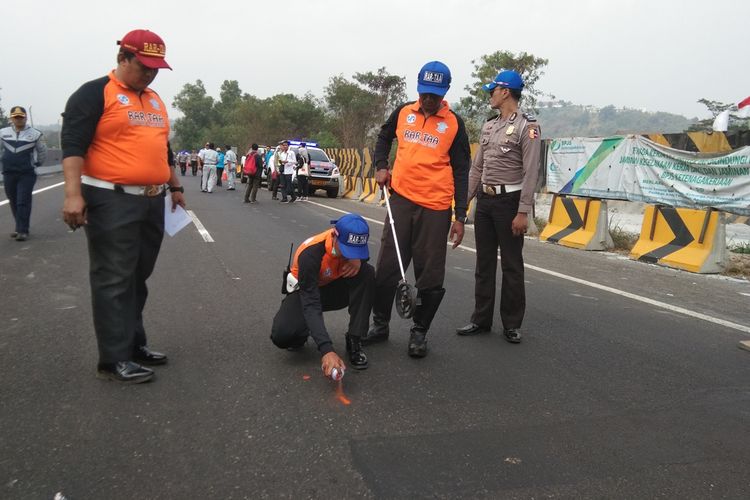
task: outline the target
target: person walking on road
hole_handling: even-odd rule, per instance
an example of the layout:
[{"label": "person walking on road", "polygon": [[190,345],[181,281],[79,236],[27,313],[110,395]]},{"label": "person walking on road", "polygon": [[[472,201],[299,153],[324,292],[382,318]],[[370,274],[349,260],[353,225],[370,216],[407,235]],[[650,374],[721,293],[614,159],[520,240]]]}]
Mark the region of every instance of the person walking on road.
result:
[{"label": "person walking on road", "polygon": [[15,223],[14,231],[9,236],[17,241],[27,241],[30,229],[30,221],[32,206],[32,192],[37,178],[35,167],[42,165],[46,159],[47,149],[43,133],[27,124],[27,117],[25,107],[15,106],[10,110],[11,126],[0,129],[0,163],[2,170],[4,188]]},{"label": "person walking on road", "polygon": [[280,189],[283,197],[285,193],[283,181],[283,168],[280,157],[281,149],[280,143],[269,157],[272,158],[273,162],[267,161],[266,163],[269,167],[270,171],[268,175],[271,180],[269,184],[269,190],[272,191],[272,200],[278,200],[278,193]]},{"label": "person walking on road", "polygon": [[232,150],[230,145],[225,145],[225,155],[224,159],[227,176],[227,191],[235,190],[236,169],[237,165],[237,157],[236,153]]},{"label": "person walking on road", "polygon": [[367,330],[374,290],[374,268],[368,263],[369,255],[368,245],[369,227],[361,215],[349,213],[332,222],[334,227],[305,240],[296,251],[290,273],[285,284],[287,293],[273,321],[271,339],[277,347],[293,350],[301,347],[306,343],[308,336],[312,336],[322,357],[322,368],[325,376],[331,377],[331,371],[335,368],[340,372],[345,369],[345,364],[335,351],[323,319],[323,312],[347,308],[350,316],[348,331],[345,336],[346,349],[352,368],[360,370],[368,368],[368,360],[362,349],[360,339]]},{"label": "person walking on road", "polygon": [[216,149],[217,154],[216,177],[217,181],[215,186],[222,187],[222,178],[224,171],[224,166],[225,154],[219,146]]},{"label": "person walking on road", "polygon": [[178,153],[177,158],[177,162],[180,168],[181,176],[185,176],[187,168],[187,165],[189,157],[187,151],[183,150]]},{"label": "person walking on road", "polygon": [[283,169],[283,186],[281,203],[294,203],[297,198],[293,186],[293,180],[294,172],[297,166],[297,162],[295,152],[289,149],[289,141],[283,141],[280,146],[280,152],[277,154],[280,161],[280,169]]},{"label": "person walking on road", "polygon": [[203,192],[212,193],[215,186],[216,187],[218,154],[213,143],[209,142],[204,149],[201,150],[198,155],[201,163],[202,173],[201,191]]},{"label": "person walking on road", "polygon": [[519,73],[511,70],[500,71],[493,81],[482,87],[490,95],[490,106],[499,111],[499,115],[487,121],[482,128],[480,146],[471,167],[469,181],[469,200],[477,196],[475,229],[476,249],[475,289],[475,307],[469,324],[456,330],[458,335],[466,336],[489,332],[492,326],[495,300],[497,261],[497,250],[499,245],[501,256],[502,279],[500,303],[500,313],[506,340],[512,343],[521,343],[521,327],[525,312],[525,295],[523,251],[524,236],[528,227],[528,218],[533,209],[534,195],[538,177],[541,148],[540,128],[534,116],[518,110],[524,83]]},{"label": "person walking on road", "polygon": [[146,281],[153,271],[163,238],[165,205],[164,183],[169,184],[171,210],[185,205],[180,178],[172,166],[167,109],[157,93],[149,88],[161,68],[171,69],[165,59],[165,44],[157,34],[146,30],[133,30],[118,41],[117,67],[106,76],[86,83],[71,95],[65,108],[61,133],[65,182],[63,219],[73,230],[83,225],[88,242],[93,317],[99,352],[98,377],[124,383],[141,383],[151,379],[155,372],[141,365],[159,365],[167,362],[167,357],[148,348],[143,319],[143,311],[148,293]]},{"label": "person walking on road", "polygon": [[[468,172],[470,164],[469,142],[464,123],[443,98],[450,87],[451,77],[449,68],[437,60],[422,66],[418,76],[419,101],[402,104],[390,116],[379,132],[374,152],[375,178],[380,187],[389,189],[390,200],[400,252],[405,269],[413,259],[418,294],[408,348],[409,356],[420,358],[427,355],[427,333],[445,293],[444,283],[447,239],[452,241],[455,249],[463,239],[466,217]],[[385,340],[389,335],[389,323],[400,273],[392,231],[384,230],[377,264],[376,291],[373,307],[373,324],[365,338],[366,342]],[[387,163],[394,138],[399,141],[392,174]],[[455,220],[452,224],[451,204],[455,202]],[[385,226],[391,225],[387,216]]]},{"label": "person walking on road", "polygon": [[297,177],[300,201],[308,201],[308,184],[310,172],[310,156],[305,143],[303,141],[298,149],[297,154],[297,161],[298,165],[297,172]]},{"label": "person walking on road", "polygon": [[194,150],[192,150],[190,154],[190,163],[192,176],[196,176],[198,171],[199,163],[198,153]]},{"label": "person walking on road", "polygon": [[251,144],[251,149],[246,156],[245,163],[243,166],[244,173],[247,177],[247,183],[244,198],[244,203],[256,203],[257,193],[261,183],[263,167],[263,162],[262,157],[258,152],[259,145],[255,144]]}]

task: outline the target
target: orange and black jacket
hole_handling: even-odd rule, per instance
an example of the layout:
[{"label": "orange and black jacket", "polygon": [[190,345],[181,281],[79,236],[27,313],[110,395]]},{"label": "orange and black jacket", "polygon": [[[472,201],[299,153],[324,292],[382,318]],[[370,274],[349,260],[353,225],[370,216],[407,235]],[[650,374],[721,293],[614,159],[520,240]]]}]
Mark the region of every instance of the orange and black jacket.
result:
[{"label": "orange and black jacket", "polygon": [[333,243],[333,228],[306,239],[296,251],[291,269],[291,273],[298,279],[299,291],[304,317],[311,334],[321,354],[324,355],[334,350],[331,340],[324,323],[321,298],[319,288],[325,286],[341,277],[341,266],[344,262],[343,258],[336,254]]},{"label": "orange and black jacket", "polygon": [[388,169],[388,160],[393,140],[397,138],[398,146],[392,173],[391,186],[394,191],[418,205],[435,210],[447,210],[455,201],[455,215],[460,218],[466,216],[468,188],[468,177],[471,159],[468,137],[463,120],[451,110],[446,100],[436,114],[426,118],[418,101],[403,104],[392,113],[379,132],[374,153],[374,163],[377,170]]},{"label": "orange and black jacket", "polygon": [[166,183],[170,179],[173,155],[168,143],[169,122],[165,105],[154,91],[147,89],[140,93],[131,89],[117,79],[112,71],[106,76],[86,83],[73,93],[66,104],[61,135],[63,157],[80,156],[84,158],[83,174],[117,184],[128,185],[146,185]]}]

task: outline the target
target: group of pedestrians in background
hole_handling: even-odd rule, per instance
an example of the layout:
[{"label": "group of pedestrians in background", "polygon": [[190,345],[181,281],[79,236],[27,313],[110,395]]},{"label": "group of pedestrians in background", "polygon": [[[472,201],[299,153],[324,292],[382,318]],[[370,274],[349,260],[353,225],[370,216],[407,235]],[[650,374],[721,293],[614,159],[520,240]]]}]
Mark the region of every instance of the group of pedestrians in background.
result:
[{"label": "group of pedestrians in background", "polygon": [[[201,192],[209,193],[213,192],[214,187],[222,187],[222,178],[226,179],[228,191],[235,190],[235,186],[236,168],[238,160],[236,154],[230,145],[226,145],[223,151],[221,147],[216,147],[213,142],[207,142],[204,147],[196,154],[197,168],[202,171],[201,180]],[[180,159],[187,152],[183,152],[178,155],[177,160],[183,176],[185,175],[186,163],[184,170]]]},{"label": "group of pedestrians in background", "polygon": [[[289,141],[281,141],[275,150],[267,149],[265,153],[261,155],[258,144],[253,144],[245,157],[243,168],[243,173],[249,179],[244,199],[244,203],[257,203],[257,192],[261,184],[263,172],[265,173],[269,189],[272,193],[272,200],[278,200],[278,193],[281,189],[281,203],[289,203],[308,200],[308,182],[310,170],[310,157],[305,143],[301,143],[296,154],[290,147]],[[294,183],[296,176],[297,188],[296,193]]]},{"label": "group of pedestrians in background", "polygon": [[305,143],[301,143],[297,151],[290,149],[289,141],[281,141],[276,149],[266,148],[263,153],[258,145],[254,143],[240,161],[230,145],[225,145],[224,150],[211,142],[207,142],[201,150],[189,152],[185,149],[175,155],[174,162],[179,169],[182,176],[185,176],[189,166],[193,176],[201,175],[201,192],[212,193],[215,187],[221,187],[224,179],[228,191],[235,190],[236,178],[239,174],[247,184],[243,202],[248,203],[257,203],[257,194],[265,174],[269,189],[272,193],[272,200],[278,200],[278,193],[281,189],[281,203],[288,203],[308,200],[310,165],[310,157]]}]

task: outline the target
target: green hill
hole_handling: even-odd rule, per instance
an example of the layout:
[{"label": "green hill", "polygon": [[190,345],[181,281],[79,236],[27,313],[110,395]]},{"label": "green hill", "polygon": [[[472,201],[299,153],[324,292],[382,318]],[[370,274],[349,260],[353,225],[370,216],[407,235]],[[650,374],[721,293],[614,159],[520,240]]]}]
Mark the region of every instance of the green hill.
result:
[{"label": "green hill", "polygon": [[633,133],[676,133],[685,131],[692,124],[696,122],[697,118],[690,119],[680,115],[663,112],[649,112],[626,108],[618,109],[611,105],[601,108],[591,106],[575,105],[568,102],[557,101],[538,103],[538,116],[544,138],[561,137],[591,137]]}]

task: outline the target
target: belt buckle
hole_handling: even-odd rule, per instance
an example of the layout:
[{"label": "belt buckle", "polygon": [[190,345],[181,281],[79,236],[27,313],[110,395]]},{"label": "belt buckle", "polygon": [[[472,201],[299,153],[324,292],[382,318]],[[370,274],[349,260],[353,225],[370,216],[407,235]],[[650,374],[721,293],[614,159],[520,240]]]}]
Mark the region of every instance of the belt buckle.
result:
[{"label": "belt buckle", "polygon": [[495,191],[494,186],[488,185],[484,185],[484,189],[485,194],[493,196],[496,194]]},{"label": "belt buckle", "polygon": [[161,186],[157,185],[146,185],[143,189],[143,194],[148,197],[152,197],[158,195],[160,192],[159,187]]}]

